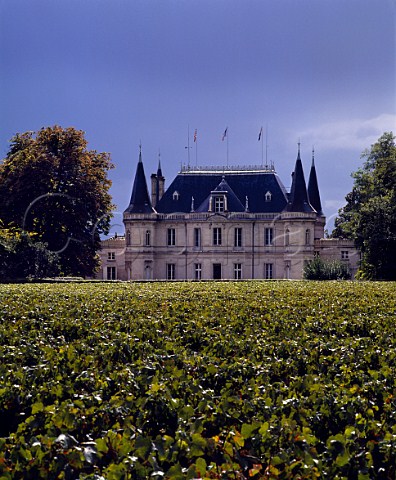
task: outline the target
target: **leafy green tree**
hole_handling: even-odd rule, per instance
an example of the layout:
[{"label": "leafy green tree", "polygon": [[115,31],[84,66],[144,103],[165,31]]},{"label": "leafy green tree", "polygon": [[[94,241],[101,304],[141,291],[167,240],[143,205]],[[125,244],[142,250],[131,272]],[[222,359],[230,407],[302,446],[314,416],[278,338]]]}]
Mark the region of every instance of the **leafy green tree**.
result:
[{"label": "leafy green tree", "polygon": [[332,236],[338,238],[347,238],[355,240],[356,246],[361,250],[362,258],[359,274],[362,278],[396,280],[396,152],[395,137],[392,132],[385,132],[371,148],[363,152],[362,156],[365,160],[363,167],[353,174],[354,184],[352,190],[346,197],[347,204],[339,212]]},{"label": "leafy green tree", "polygon": [[29,277],[36,278],[53,277],[59,273],[59,256],[55,253],[48,250],[46,244],[39,242],[34,242],[29,234],[18,230],[14,228],[0,228],[0,278],[9,280],[22,279]]},{"label": "leafy green tree", "polygon": [[34,234],[35,241],[47,244],[50,251],[58,253],[62,274],[85,276],[92,275],[98,266],[98,257],[96,253],[100,246],[100,234],[108,232],[113,204],[108,191],[111,183],[106,174],[112,167],[109,154],[87,149],[87,142],[84,137],[84,132],[71,128],[64,129],[58,126],[42,128],[39,132],[26,132],[13,137],[9,151],[0,168],[0,218],[4,223]]}]

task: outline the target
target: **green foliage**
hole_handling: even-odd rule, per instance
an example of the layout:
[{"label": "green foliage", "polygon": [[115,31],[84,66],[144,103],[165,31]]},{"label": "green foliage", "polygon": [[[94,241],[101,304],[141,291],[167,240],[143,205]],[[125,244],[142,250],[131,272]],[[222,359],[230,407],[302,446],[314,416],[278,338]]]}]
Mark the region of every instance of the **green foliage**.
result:
[{"label": "green foliage", "polygon": [[0,228],[0,277],[3,279],[25,279],[29,277],[36,278],[41,278],[54,276],[58,274],[59,270],[59,258],[57,254],[48,250],[47,245],[41,242],[34,242],[29,234],[22,232],[17,229],[8,229]]},{"label": "green foliage", "polygon": [[363,167],[353,174],[354,184],[352,191],[346,197],[347,204],[339,211],[339,216],[335,222],[335,227],[332,236],[353,239],[362,253],[362,260],[359,274],[361,278],[396,280],[396,151],[395,138],[392,133],[384,133],[380,139],[368,150],[361,155],[365,160]]},{"label": "green foliage", "polygon": [[63,129],[57,126],[40,129],[37,133],[29,132],[16,135],[11,141],[10,149],[0,168],[0,218],[5,225],[12,225],[24,231],[35,233],[34,240],[48,245],[48,249],[58,254],[63,274],[81,276],[92,275],[98,264],[98,258],[96,254],[100,244],[100,234],[108,231],[112,205],[108,191],[111,184],[107,177],[107,173],[111,166],[109,154],[88,150],[84,132],[69,128]]},{"label": "green foliage", "polygon": [[212,283],[0,285],[0,326],[0,478],[5,479],[194,479],[198,478],[215,479],[309,479],[324,478],[375,479],[396,478],[396,380],[395,283],[382,282],[229,282]]},{"label": "green foliage", "polygon": [[351,275],[348,264],[341,262],[343,261],[336,260],[326,261],[320,258],[320,256],[315,256],[313,259],[308,261],[304,267],[303,272],[303,278],[310,280],[346,280],[351,278]]}]

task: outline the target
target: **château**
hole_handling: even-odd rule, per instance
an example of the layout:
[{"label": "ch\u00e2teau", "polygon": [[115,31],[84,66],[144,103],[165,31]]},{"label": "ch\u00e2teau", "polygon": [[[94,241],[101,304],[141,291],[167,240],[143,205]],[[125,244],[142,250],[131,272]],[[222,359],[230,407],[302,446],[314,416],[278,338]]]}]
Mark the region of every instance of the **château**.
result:
[{"label": "ch\u00e2teau", "polygon": [[304,263],[318,255],[328,260],[339,259],[348,263],[353,274],[357,270],[358,256],[352,241],[347,240],[324,239],[324,232],[326,221],[322,208],[314,157],[310,169],[308,185],[305,180],[299,145],[293,172],[291,190],[287,191],[272,165],[250,166],[195,167],[183,166],[167,190],[160,162],[156,173],[151,175],[151,196],[148,187],[140,148],[130,202],[123,214],[125,234],[102,241],[100,278],[112,280],[185,280],[302,279]]}]

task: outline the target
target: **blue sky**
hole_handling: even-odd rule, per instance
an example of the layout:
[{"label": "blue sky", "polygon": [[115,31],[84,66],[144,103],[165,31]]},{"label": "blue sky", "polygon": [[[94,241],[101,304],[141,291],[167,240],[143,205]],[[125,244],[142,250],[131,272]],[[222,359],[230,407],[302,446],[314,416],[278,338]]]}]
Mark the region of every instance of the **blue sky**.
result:
[{"label": "blue sky", "polygon": [[[319,184],[329,225],[353,183],[349,174],[361,165],[360,154],[385,131],[396,131],[396,4],[393,0],[43,0],[0,0],[0,156],[6,155],[11,137],[16,133],[52,125],[71,126],[85,131],[91,149],[110,152],[116,168],[111,173],[113,184],[111,192],[119,213],[128,206],[141,141],[147,179],[156,170],[160,149],[162,169],[168,186],[182,164],[188,164],[187,137],[190,129],[190,165],[222,165],[226,163],[226,142],[221,141],[222,134],[228,126],[229,165],[262,164],[262,151],[258,136],[261,126],[268,127],[268,159],[272,161],[284,184],[289,188],[300,137],[302,159],[307,176],[314,144]],[[115,214],[113,231],[121,232],[121,215]],[[197,153],[192,138],[196,128],[197,132]]]}]

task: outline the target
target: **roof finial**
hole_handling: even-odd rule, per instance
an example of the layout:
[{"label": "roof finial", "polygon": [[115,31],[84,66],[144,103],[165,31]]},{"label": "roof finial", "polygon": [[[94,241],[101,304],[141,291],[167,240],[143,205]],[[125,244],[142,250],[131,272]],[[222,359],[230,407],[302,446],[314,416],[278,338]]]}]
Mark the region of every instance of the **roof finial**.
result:
[{"label": "roof finial", "polygon": [[315,154],[314,146],[312,146],[312,165],[313,167],[315,163],[314,162],[314,152]]},{"label": "roof finial", "polygon": [[298,157],[300,157],[300,144],[301,146],[300,137],[298,140]]},{"label": "roof finial", "polygon": [[139,162],[142,162],[142,144],[140,139],[139,146]]}]

